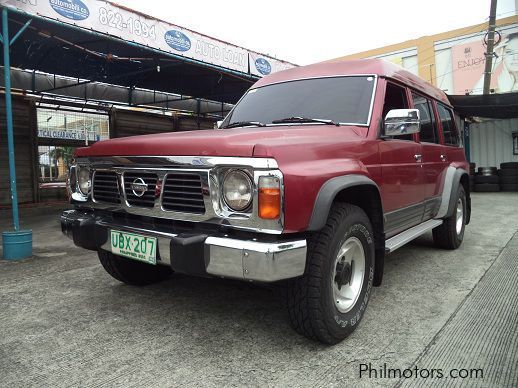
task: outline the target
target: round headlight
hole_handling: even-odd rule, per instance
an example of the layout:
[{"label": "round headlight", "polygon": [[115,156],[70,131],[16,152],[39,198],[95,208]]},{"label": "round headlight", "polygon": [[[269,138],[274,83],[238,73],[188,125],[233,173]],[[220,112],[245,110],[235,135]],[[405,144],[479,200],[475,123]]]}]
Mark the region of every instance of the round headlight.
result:
[{"label": "round headlight", "polygon": [[225,177],[222,189],[224,201],[232,210],[239,211],[245,210],[252,203],[252,183],[250,177],[244,171],[238,170],[231,170]]},{"label": "round headlight", "polygon": [[78,174],[77,173],[78,179],[78,186],[80,191],[83,195],[87,195],[89,193],[91,185],[90,175],[90,171],[86,168],[80,168]]}]

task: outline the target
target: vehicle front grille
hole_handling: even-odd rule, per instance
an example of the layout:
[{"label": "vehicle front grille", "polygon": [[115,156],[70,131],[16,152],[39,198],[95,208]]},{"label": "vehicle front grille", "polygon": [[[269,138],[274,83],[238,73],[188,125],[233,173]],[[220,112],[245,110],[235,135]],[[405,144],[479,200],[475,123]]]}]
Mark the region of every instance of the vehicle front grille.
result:
[{"label": "vehicle front grille", "polygon": [[205,208],[201,178],[199,174],[191,173],[175,172],[166,175],[163,185],[163,189],[162,206],[165,210],[188,213],[205,214]]},{"label": "vehicle front grille", "polygon": [[[150,208],[154,207],[156,195],[156,188],[158,177],[155,173],[140,172],[136,171],[137,172],[124,172],[124,184],[126,199],[129,205],[134,206]],[[147,185],[147,189],[143,194],[133,189],[131,185],[135,183],[140,184],[144,183]]]},{"label": "vehicle front grille", "polygon": [[107,171],[95,171],[93,179],[93,197],[96,201],[117,204],[121,203],[120,202],[119,186],[118,183],[117,175],[115,172]]}]

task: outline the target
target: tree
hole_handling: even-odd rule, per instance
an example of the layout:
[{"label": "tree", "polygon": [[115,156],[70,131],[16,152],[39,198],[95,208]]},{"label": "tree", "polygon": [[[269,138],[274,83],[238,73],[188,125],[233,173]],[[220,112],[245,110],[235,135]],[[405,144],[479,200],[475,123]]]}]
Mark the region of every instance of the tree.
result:
[{"label": "tree", "polygon": [[57,161],[57,160],[62,159],[67,167],[70,165],[70,162],[73,158],[73,154],[75,149],[75,147],[65,146],[63,147],[56,147],[49,152],[49,156]]}]

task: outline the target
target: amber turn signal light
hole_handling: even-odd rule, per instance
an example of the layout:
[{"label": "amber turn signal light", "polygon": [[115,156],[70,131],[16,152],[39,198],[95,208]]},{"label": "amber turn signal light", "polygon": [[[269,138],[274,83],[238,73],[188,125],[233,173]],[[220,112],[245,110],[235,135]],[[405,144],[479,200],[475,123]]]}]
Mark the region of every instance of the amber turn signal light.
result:
[{"label": "amber turn signal light", "polygon": [[264,176],[259,178],[259,190],[258,207],[259,217],[265,219],[275,219],[279,217],[281,213],[281,209],[280,182],[278,178],[274,176]]}]

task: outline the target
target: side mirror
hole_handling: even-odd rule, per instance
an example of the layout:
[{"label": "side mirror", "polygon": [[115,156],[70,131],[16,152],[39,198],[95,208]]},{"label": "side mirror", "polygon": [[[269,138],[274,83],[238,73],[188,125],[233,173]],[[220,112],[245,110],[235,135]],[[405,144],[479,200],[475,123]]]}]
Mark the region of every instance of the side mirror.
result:
[{"label": "side mirror", "polygon": [[420,114],[418,109],[393,109],[388,112],[384,120],[384,136],[400,136],[417,133],[420,131]]},{"label": "side mirror", "polygon": [[223,122],[223,120],[220,120],[216,122],[214,126],[214,129],[220,129]]}]

